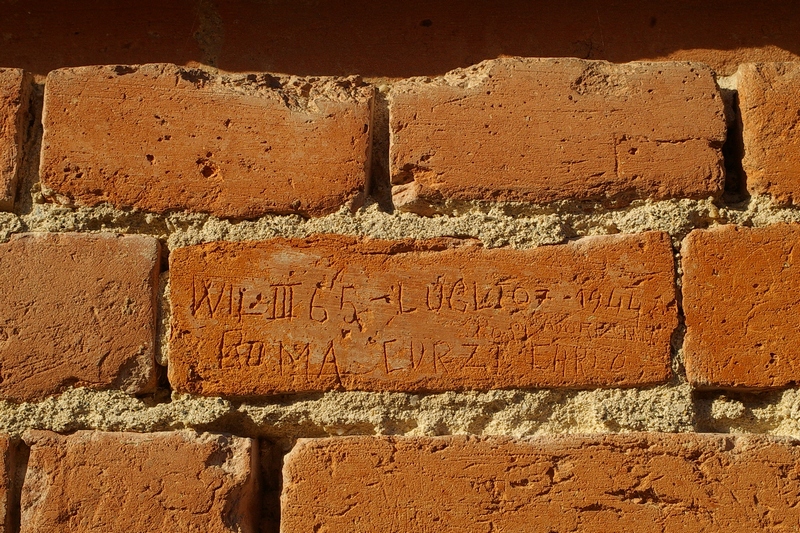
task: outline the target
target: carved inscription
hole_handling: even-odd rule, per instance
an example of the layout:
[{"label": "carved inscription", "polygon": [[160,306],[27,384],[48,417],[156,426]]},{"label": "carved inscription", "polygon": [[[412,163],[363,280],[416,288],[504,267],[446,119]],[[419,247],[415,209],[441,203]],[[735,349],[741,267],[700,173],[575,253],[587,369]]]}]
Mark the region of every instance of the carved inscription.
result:
[{"label": "carved inscription", "polygon": [[676,324],[671,245],[664,234],[650,233],[637,236],[613,236],[530,250],[487,249],[451,242],[424,243],[399,252],[391,243],[333,236],[254,243],[216,243],[175,250],[171,257],[172,301],[171,378],[175,388],[196,393],[250,396],[263,394],[336,388],[374,390],[432,390],[497,387],[631,385],[663,381],[668,375],[670,336]]}]

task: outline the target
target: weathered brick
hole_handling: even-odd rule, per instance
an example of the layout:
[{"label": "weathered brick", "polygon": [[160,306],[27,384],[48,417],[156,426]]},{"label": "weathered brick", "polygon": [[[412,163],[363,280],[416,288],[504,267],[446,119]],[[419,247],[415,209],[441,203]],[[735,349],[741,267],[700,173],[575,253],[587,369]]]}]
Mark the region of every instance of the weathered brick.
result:
[{"label": "weathered brick", "polygon": [[709,67],[693,63],[635,63],[620,65],[574,59],[533,59],[507,58],[487,62],[434,79],[413,79],[395,85],[390,94],[390,161],[395,207],[425,214],[450,209],[451,202],[492,201],[545,203],[560,200],[588,200],[619,204],[638,198],[706,197],[720,194],[724,179],[721,150],[726,134],[722,100]]},{"label": "weathered brick", "polygon": [[256,242],[217,242],[173,250],[170,256],[172,314],[170,348],[170,381],[176,390],[208,395],[256,396],[264,394],[339,389],[411,391],[545,386],[556,387],[629,386],[663,382],[670,374],[670,337],[677,323],[672,248],[667,234],[653,232],[637,235],[590,237],[569,244],[524,250],[490,249],[453,240],[421,241],[374,241],[338,236]]},{"label": "weathered brick", "polygon": [[0,69],[0,210],[11,210],[13,206],[17,188],[18,174],[22,156],[22,146],[27,123],[31,84],[27,75],[21,69]]},{"label": "weathered brick", "polygon": [[54,198],[89,205],[107,202],[119,207],[133,207],[158,213],[178,209],[211,213],[223,217],[249,218],[271,213],[297,213],[313,216],[334,212],[343,205],[360,206],[369,169],[372,87],[361,85],[357,78],[296,78],[260,74],[222,75],[164,64],[136,66],[105,66],[55,70],[48,75],[45,92],[41,180]]},{"label": "weathered brick", "polygon": [[289,533],[304,531],[348,532],[459,531],[594,532],[622,531],[631,532],[781,532],[793,530],[800,520],[797,502],[800,497],[800,449],[796,441],[753,436],[657,434],[630,434],[586,437],[546,437],[524,440],[459,436],[423,438],[383,437],[349,437],[301,441],[285,460],[282,505],[282,532]]},{"label": "weathered brick", "polygon": [[13,519],[17,502],[14,497],[17,480],[16,479],[17,470],[16,466],[18,446],[6,435],[0,435],[0,533],[14,533],[14,523]]},{"label": "weathered brick", "polygon": [[750,228],[727,225],[705,230],[694,230],[685,240],[682,247],[683,265],[683,303],[687,329],[684,345],[684,354],[687,377],[695,386],[761,388],[786,386],[800,381],[800,360],[797,356],[800,333],[789,319],[797,309],[797,294],[800,289],[800,257],[796,256],[800,248],[800,225],[779,224],[763,228]]},{"label": "weathered brick", "polygon": [[159,263],[159,243],[152,237],[78,234],[32,234],[14,235],[8,243],[0,244],[0,285],[5,289],[0,304],[0,398],[18,401],[34,400],[61,391],[70,386],[98,388],[119,387],[131,393],[147,392],[154,386],[155,297]]},{"label": "weathered brick", "polygon": [[42,431],[31,431],[24,438],[31,447],[27,473],[21,495],[21,533],[81,532],[159,533],[169,531],[251,533],[256,530],[255,522],[257,443],[249,439],[226,435],[198,434],[190,431],[142,434],[81,431],[68,436]]},{"label": "weathered brick", "polygon": [[744,147],[743,168],[746,174],[747,189],[752,193],[771,194],[779,203],[792,204],[800,203],[800,119],[800,62],[794,63],[743,64],[739,70],[738,92],[741,114]]}]

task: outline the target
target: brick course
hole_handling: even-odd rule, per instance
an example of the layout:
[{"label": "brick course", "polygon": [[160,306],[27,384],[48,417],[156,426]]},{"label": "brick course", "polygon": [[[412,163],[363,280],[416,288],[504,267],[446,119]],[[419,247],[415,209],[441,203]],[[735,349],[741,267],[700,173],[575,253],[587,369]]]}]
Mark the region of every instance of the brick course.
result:
[{"label": "brick course", "polygon": [[358,208],[362,201],[369,169],[372,87],[364,86],[356,79],[278,77],[267,74],[217,75],[201,70],[162,65],[86,67],[57,70],[48,75],[45,94],[41,178],[48,194],[57,200],[93,206],[105,202],[124,208],[132,207],[161,213],[172,210],[207,212],[221,217],[250,218],[270,213],[295,213],[312,216],[330,213],[345,205]]},{"label": "brick course", "polygon": [[133,393],[151,392],[154,386],[155,302],[159,260],[159,244],[153,237],[79,234],[32,234],[14,235],[8,243],[0,244],[0,284],[5,290],[0,302],[0,398],[17,401],[36,400],[74,386],[97,388],[118,388]]},{"label": "brick course", "polygon": [[366,241],[336,236],[244,243],[220,242],[173,250],[170,257],[172,317],[170,348],[170,381],[176,390],[201,394],[243,396],[337,389],[414,391],[543,386],[548,387],[627,386],[664,382],[669,376],[670,337],[677,324],[672,249],[667,234],[653,232],[641,235],[594,237],[563,245],[526,250],[492,249],[449,241]]},{"label": "brick course", "polygon": [[636,434],[583,437],[548,437],[526,440],[492,437],[350,437],[301,441],[286,459],[284,470],[282,533],[322,530],[332,533],[358,531],[486,531],[575,532],[628,531],[636,533],[674,531],[720,532],[785,531],[800,521],[800,511],[796,506],[800,493],[799,449],[795,442],[754,436]]},{"label": "brick course", "polygon": [[693,63],[634,63],[622,65],[572,59],[532,59],[512,58],[490,61],[434,79],[416,79],[394,84],[390,96],[390,160],[394,204],[401,209],[425,214],[448,209],[448,203],[469,201],[546,203],[558,200],[591,200],[620,205],[638,198],[707,197],[721,194],[724,176],[721,148],[726,135],[722,101],[710,68]]}]

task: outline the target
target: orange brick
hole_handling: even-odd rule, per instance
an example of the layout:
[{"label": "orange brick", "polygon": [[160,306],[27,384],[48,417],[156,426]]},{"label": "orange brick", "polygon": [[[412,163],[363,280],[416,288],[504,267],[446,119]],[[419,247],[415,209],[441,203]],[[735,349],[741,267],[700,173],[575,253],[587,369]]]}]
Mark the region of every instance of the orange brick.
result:
[{"label": "orange brick", "polygon": [[752,193],[771,194],[779,203],[792,204],[800,203],[800,132],[797,127],[800,122],[800,62],[794,63],[743,64],[739,70],[738,90],[741,113],[744,154],[742,164],[746,174],[748,190]]},{"label": "orange brick", "polygon": [[5,289],[0,304],[0,398],[17,401],[35,400],[73,386],[96,388],[121,388],[131,393],[148,392],[154,387],[155,294],[159,265],[159,243],[152,237],[78,234],[32,234],[14,235],[9,243],[0,244],[0,285]]},{"label": "orange brick", "polygon": [[41,179],[51,197],[92,206],[103,202],[160,213],[177,209],[210,213],[222,217],[250,218],[270,213],[296,213],[313,216],[331,213],[343,205],[360,206],[369,170],[372,88],[361,85],[356,78],[295,78],[262,74],[220,75],[163,64],[152,65],[87,67],[52,71],[46,81]]},{"label": "orange brick", "polygon": [[158,533],[170,531],[254,533],[255,529],[255,484],[257,461],[257,445],[253,440],[227,435],[197,434],[192,431],[148,434],[81,431],[68,436],[42,431],[31,431],[24,438],[31,447],[27,473],[21,495],[22,522],[21,533],[82,532]]},{"label": "orange brick", "polygon": [[524,531],[533,533],[566,532],[715,532],[790,531],[800,520],[800,509],[796,506],[800,493],[800,449],[795,441],[748,436],[657,434],[633,434],[586,437],[547,437],[525,440],[457,436],[425,438],[381,437],[349,437],[301,441],[285,461],[281,532],[320,531],[331,533],[358,531],[404,532],[409,531]]},{"label": "orange brick", "polygon": [[487,62],[434,79],[415,79],[394,85],[390,97],[390,160],[395,207],[425,214],[449,209],[452,202],[489,201],[545,203],[560,200],[590,200],[618,204],[638,198],[707,197],[720,194],[724,179],[721,150],[726,134],[723,105],[710,68],[695,63],[635,63],[620,65],[574,59],[533,59],[507,58]]},{"label": "orange brick", "polygon": [[257,242],[218,242],[173,250],[170,256],[172,321],[170,345],[170,381],[175,390],[207,395],[257,396],[266,394],[336,389],[413,391],[515,387],[578,387],[643,385],[663,382],[670,376],[670,337],[677,323],[672,249],[668,235],[655,232],[638,235],[591,237],[569,244],[525,250],[489,249],[453,241],[371,241],[339,236]]},{"label": "orange brick", "polygon": [[31,85],[30,80],[22,70],[16,69],[0,69],[0,210],[12,210],[17,188],[19,166],[22,158],[22,145],[27,124]]},{"label": "orange brick", "polygon": [[779,224],[763,228],[748,228],[729,225],[691,232],[683,244],[683,303],[687,329],[684,345],[685,366],[688,378],[695,386],[761,388],[786,386],[800,381],[800,360],[797,356],[800,333],[790,318],[797,310],[797,294],[800,289],[800,261],[796,249],[800,251],[800,225]]}]

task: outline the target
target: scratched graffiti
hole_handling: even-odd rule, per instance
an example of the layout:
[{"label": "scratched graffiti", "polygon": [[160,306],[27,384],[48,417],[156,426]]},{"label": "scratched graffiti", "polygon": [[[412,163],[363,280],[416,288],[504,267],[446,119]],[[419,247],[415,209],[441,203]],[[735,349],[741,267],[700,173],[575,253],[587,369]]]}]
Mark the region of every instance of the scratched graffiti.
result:
[{"label": "scratched graffiti", "polygon": [[[186,249],[190,271],[173,275],[173,327],[178,333],[171,349],[181,363],[185,360],[195,376],[214,375],[216,381],[234,379],[242,387],[250,386],[253,394],[336,388],[421,389],[509,386],[590,385],[601,380],[625,383],[648,378],[666,368],[675,313],[670,254],[663,273],[653,268],[658,259],[645,249],[637,257],[648,269],[636,264],[607,268],[608,256],[597,257],[598,266],[584,260],[574,245],[550,247],[545,255],[539,250],[488,250],[472,247],[409,254],[345,252],[333,236],[307,253],[286,253],[287,243],[260,243],[236,254],[237,260],[226,265],[224,250],[203,267],[190,256],[200,250]],[[188,349],[192,356],[180,357]]]}]

